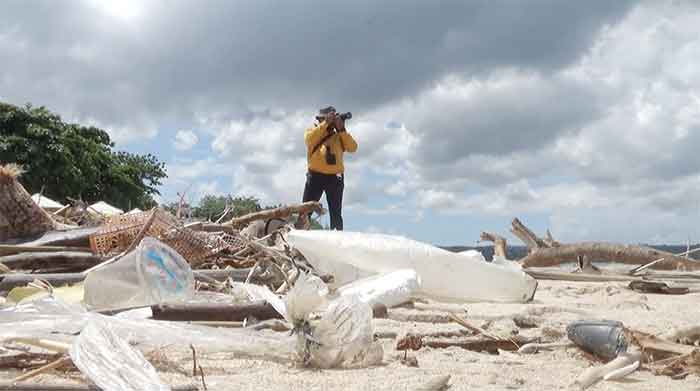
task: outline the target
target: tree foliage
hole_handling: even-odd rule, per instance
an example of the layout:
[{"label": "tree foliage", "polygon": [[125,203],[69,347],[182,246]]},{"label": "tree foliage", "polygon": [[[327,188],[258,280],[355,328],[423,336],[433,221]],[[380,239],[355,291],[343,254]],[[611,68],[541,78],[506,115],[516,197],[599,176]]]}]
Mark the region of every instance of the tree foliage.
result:
[{"label": "tree foliage", "polygon": [[90,203],[102,200],[124,209],[137,208],[147,209],[156,205],[153,196],[159,194],[157,187],[166,176],[165,165],[152,155],[140,155],[112,150],[114,145],[107,133],[99,128],[66,123],[56,114],[43,107],[19,107],[0,102],[0,163],[16,162],[22,165],[26,171],[22,178],[23,185],[32,193],[41,192],[48,197],[63,201],[69,197],[83,200]]}]

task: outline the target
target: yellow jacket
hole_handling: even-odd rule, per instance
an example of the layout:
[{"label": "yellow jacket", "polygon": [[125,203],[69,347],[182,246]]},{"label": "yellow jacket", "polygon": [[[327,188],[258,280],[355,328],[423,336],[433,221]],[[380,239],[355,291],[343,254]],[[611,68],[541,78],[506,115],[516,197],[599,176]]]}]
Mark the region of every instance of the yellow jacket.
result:
[{"label": "yellow jacket", "polygon": [[[328,134],[328,125],[325,121],[305,131],[304,137],[307,150],[307,162],[309,170],[325,174],[338,174],[344,172],[343,157],[344,152],[354,153],[357,149],[357,143],[347,131],[343,132],[338,132],[330,137],[314,152],[313,150]],[[328,148],[336,157],[336,164],[332,165],[327,164],[325,155]]]}]

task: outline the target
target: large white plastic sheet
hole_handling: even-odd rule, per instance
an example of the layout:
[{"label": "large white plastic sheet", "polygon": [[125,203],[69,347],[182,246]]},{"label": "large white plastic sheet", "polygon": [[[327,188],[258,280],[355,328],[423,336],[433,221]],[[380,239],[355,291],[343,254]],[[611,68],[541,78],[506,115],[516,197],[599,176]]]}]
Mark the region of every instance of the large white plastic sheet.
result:
[{"label": "large white plastic sheet", "polygon": [[47,339],[71,344],[77,335],[85,328],[91,318],[98,317],[110,323],[111,330],[117,335],[142,350],[149,350],[166,346],[179,346],[188,347],[191,343],[202,353],[228,352],[237,357],[253,358],[278,362],[290,362],[296,339],[285,334],[259,332],[247,329],[214,328],[174,322],[110,317],[88,312],[80,307],[66,304],[55,298],[47,297],[36,301],[0,310],[0,341],[19,339]]},{"label": "large white plastic sheet", "polygon": [[139,351],[135,350],[123,339],[114,332],[108,319],[100,316],[91,316],[88,322],[70,348],[69,353],[73,362],[87,377],[104,391],[170,391],[171,387],[163,382],[154,368]]},{"label": "large white plastic sheet", "polygon": [[[301,252],[304,256],[319,272],[332,274],[340,285],[358,279],[358,275],[366,276],[379,273],[387,273],[402,269],[414,269],[421,280],[420,294],[437,300],[463,302],[470,301],[505,302],[527,302],[533,298],[537,285],[537,281],[517,268],[507,265],[484,262],[482,257],[472,257],[468,255],[452,253],[427,244],[396,236],[353,232],[333,231],[311,231],[293,230],[287,234],[289,243]],[[346,275],[349,267],[357,270]]]},{"label": "large white plastic sheet", "polygon": [[[0,342],[21,339],[40,339],[79,344],[85,357],[85,345],[96,354],[88,359],[99,369],[100,361],[109,362],[113,359],[105,352],[100,352],[93,347],[98,339],[112,339],[111,345],[118,345],[117,339],[133,344],[142,351],[167,346],[187,347],[192,343],[201,354],[220,352],[232,353],[234,357],[258,359],[286,363],[291,362],[309,351],[311,360],[307,364],[322,368],[363,367],[380,363],[383,355],[381,345],[373,342],[372,311],[368,304],[361,301],[354,295],[334,300],[328,300],[328,287],[317,277],[302,274],[283,302],[277,299],[276,304],[293,324],[308,324],[313,339],[319,342],[307,349],[303,333],[292,336],[288,334],[242,329],[211,328],[174,322],[147,320],[137,317],[111,317],[89,312],[79,306],[67,304],[53,297],[44,297],[35,301],[0,310]],[[254,297],[269,297],[274,294],[264,287],[250,289]],[[76,342],[76,336],[88,332],[82,342]],[[119,349],[112,347],[113,352]]]}]

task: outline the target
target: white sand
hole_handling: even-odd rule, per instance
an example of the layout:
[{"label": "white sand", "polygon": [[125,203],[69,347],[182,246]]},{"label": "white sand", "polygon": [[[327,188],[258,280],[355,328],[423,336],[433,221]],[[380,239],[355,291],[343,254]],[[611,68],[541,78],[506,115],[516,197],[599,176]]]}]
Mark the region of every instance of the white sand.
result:
[{"label": "white sand", "polygon": [[[417,352],[409,352],[418,359],[419,368],[405,366],[397,359],[404,353],[395,351],[395,339],[384,339],[384,366],[353,370],[317,370],[301,369],[282,364],[260,361],[236,359],[227,354],[211,355],[201,360],[210,390],[413,390],[435,376],[450,374],[452,390],[567,390],[584,369],[592,365],[577,348],[564,348],[527,355],[506,352],[500,355],[473,352],[458,348],[438,349],[424,348]],[[538,328],[519,330],[520,334],[530,337],[542,336],[544,329],[564,333],[567,324],[576,319],[607,319],[620,320],[630,327],[652,333],[662,334],[673,328],[700,324],[698,304],[699,293],[679,296],[640,294],[627,289],[624,283],[581,283],[541,281],[534,303],[522,304],[496,304],[482,303],[459,305],[432,303],[463,314],[470,323],[487,329],[490,333],[504,335],[518,330],[512,320],[515,315],[526,313],[542,320]],[[680,390],[700,390],[700,378],[692,375],[683,380],[673,380],[667,377],[655,376],[647,370],[641,369],[623,381],[597,383],[590,390]],[[438,324],[397,321],[379,318],[375,323],[375,332],[395,332],[400,336],[408,332],[427,333],[437,331],[462,330],[458,324]],[[185,384],[194,381],[186,375],[161,371],[163,378],[172,384]],[[191,371],[191,358],[189,354],[177,354],[170,353],[169,357],[185,370]],[[444,315],[445,311],[398,308],[389,311],[398,314],[429,314]],[[55,373],[39,376],[36,381],[53,382],[62,379]],[[11,379],[17,372],[0,372],[0,378]],[[549,336],[548,341],[557,340]]]}]

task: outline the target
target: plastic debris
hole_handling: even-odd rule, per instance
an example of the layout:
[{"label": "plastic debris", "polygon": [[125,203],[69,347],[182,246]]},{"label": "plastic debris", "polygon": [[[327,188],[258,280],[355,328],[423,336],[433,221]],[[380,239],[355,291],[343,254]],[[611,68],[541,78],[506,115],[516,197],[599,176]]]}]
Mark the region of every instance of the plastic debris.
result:
[{"label": "plastic debris", "polygon": [[84,300],[90,309],[109,309],[145,306],[176,301],[186,301],[192,297],[194,292],[194,277],[188,262],[174,250],[156,239],[145,237],[135,250],[125,255],[118,261],[89,273],[84,282],[85,291]]},{"label": "plastic debris", "polygon": [[336,292],[338,296],[346,296],[357,295],[359,300],[370,305],[382,304],[389,308],[407,302],[420,288],[420,279],[414,270],[399,270],[390,273],[364,278],[338,288]]},{"label": "plastic debris", "polygon": [[98,316],[91,316],[87,324],[71,346],[69,353],[76,367],[100,388],[106,391],[171,391],[170,386],[162,382],[155,369],[144,357],[141,353],[130,347],[128,343],[113,331],[108,319]]},{"label": "plastic debris", "polygon": [[327,303],[327,297],[329,290],[326,284],[318,277],[309,274],[301,273],[296,283],[289,291],[284,300],[285,304],[286,318],[292,324],[308,321],[313,312],[322,309]]},{"label": "plastic debris", "polygon": [[286,318],[295,326],[296,337],[277,333],[262,334],[250,329],[222,329],[164,321],[144,320],[139,312],[121,317],[108,317],[85,311],[82,307],[68,304],[49,296],[35,301],[0,310],[0,341],[16,340],[25,338],[50,340],[71,343],[93,318],[98,317],[109,324],[111,332],[142,350],[186,343],[195,345],[200,353],[227,352],[241,357],[281,362],[288,362],[296,358],[302,360],[305,365],[323,368],[340,367],[359,367],[379,364],[384,356],[381,344],[373,342],[372,311],[368,304],[361,302],[355,295],[328,301],[328,287],[317,277],[302,275],[285,299]]},{"label": "plastic debris", "polygon": [[372,309],[368,304],[360,300],[357,295],[342,296],[334,300],[329,300],[328,296],[329,290],[325,283],[318,277],[302,273],[285,298],[286,318],[294,327],[293,331],[297,336],[297,359],[305,365],[322,368],[349,367],[363,367],[380,364],[383,358],[383,349],[381,344],[373,342]]},{"label": "plastic debris", "polygon": [[200,326],[178,322],[158,321],[127,317],[123,318],[104,316],[88,312],[79,306],[71,305],[54,298],[47,297],[31,302],[0,310],[0,341],[23,339],[43,339],[71,343],[93,316],[101,317],[110,323],[111,330],[126,341],[142,350],[159,348],[168,345],[180,346],[185,341],[196,346],[200,353],[228,352],[239,357],[251,358],[281,362],[291,362],[294,343],[294,337],[277,334],[259,334],[246,329],[229,329]]},{"label": "plastic debris", "polygon": [[[308,346],[309,350],[308,364],[314,367],[324,368],[345,367],[365,367],[379,364],[383,357],[383,349],[381,344],[373,342],[372,310],[369,305],[358,300],[358,296],[348,296],[332,301],[318,322],[313,323],[311,335],[314,339],[313,343]],[[301,335],[300,341],[305,344],[308,340],[307,336]]]},{"label": "plastic debris", "polygon": [[515,267],[499,264],[484,262],[482,256],[470,258],[466,255],[454,253],[423,243],[397,236],[336,231],[309,231],[293,230],[288,233],[288,240],[319,272],[333,274],[337,286],[365,277],[369,274],[386,273],[403,269],[414,269],[421,280],[420,294],[437,300],[457,302],[472,301],[511,302],[526,302],[532,299],[536,291],[537,281]]},{"label": "plastic debris", "polygon": [[618,357],[604,365],[588,368],[577,378],[574,384],[579,390],[584,390],[603,380],[619,380],[633,373],[640,366],[641,355],[638,353],[621,353]]},{"label": "plastic debris", "polygon": [[608,360],[616,358],[619,354],[627,351],[627,341],[624,335],[624,330],[623,325],[620,321],[602,320],[585,320],[571,323],[567,327],[567,334],[569,339],[582,349],[599,357]]}]

